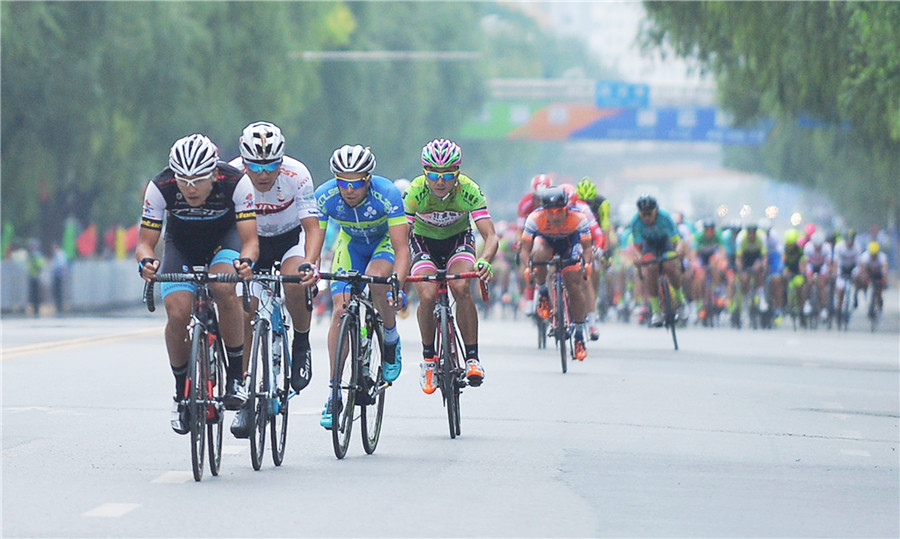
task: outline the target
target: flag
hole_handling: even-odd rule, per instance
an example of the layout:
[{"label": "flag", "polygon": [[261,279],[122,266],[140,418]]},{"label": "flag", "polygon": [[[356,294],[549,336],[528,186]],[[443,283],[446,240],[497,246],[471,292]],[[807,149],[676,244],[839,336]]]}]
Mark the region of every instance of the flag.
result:
[{"label": "flag", "polygon": [[137,246],[139,235],[139,225],[136,224],[131,227],[125,230],[125,248],[127,252],[133,252]]},{"label": "flag", "polygon": [[2,233],[2,237],[0,237],[0,257],[6,258],[7,252],[14,236],[14,227],[12,223],[8,222],[3,225]]},{"label": "flag", "polygon": [[120,226],[116,228],[116,232],[115,251],[117,260],[121,260],[125,259],[126,255],[125,238],[125,229]]},{"label": "flag", "polygon": [[61,247],[69,260],[74,260],[76,253],[77,221],[71,217],[67,219],[61,242]]},{"label": "flag", "polygon": [[77,250],[82,257],[87,257],[95,254],[97,247],[97,227],[95,223],[91,223],[78,237],[76,241]]}]

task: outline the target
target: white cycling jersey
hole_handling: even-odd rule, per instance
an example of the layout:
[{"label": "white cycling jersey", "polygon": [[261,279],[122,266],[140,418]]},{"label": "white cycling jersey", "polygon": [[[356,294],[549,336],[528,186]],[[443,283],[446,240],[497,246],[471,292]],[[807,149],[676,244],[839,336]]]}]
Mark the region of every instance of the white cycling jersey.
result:
[{"label": "white cycling jersey", "polygon": [[[266,192],[261,192],[254,187],[258,235],[262,237],[273,237],[290,231],[298,227],[302,218],[319,216],[314,194],[315,187],[308,168],[301,162],[288,156],[284,156],[279,174],[272,188]],[[246,174],[242,158],[237,156],[229,163]]]},{"label": "white cycling jersey", "polygon": [[852,268],[856,266],[862,250],[859,242],[854,241],[853,246],[848,246],[846,240],[841,240],[835,245],[834,252],[834,259],[840,268]]},{"label": "white cycling jersey", "polygon": [[812,242],[807,242],[804,247],[804,253],[809,271],[819,271],[820,273],[824,273],[832,259],[832,253],[830,245],[826,243],[822,244],[821,249],[816,249]]}]

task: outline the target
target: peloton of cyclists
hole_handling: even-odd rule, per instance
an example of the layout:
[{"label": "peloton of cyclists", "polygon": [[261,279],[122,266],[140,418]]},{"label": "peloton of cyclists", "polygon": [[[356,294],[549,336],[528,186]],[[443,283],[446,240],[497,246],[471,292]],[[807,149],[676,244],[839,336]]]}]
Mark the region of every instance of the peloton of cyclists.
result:
[{"label": "peloton of cyclists", "polygon": [[[435,275],[438,269],[445,269],[450,273],[476,271],[482,281],[489,282],[492,276],[491,262],[497,252],[499,240],[483,194],[478,184],[460,171],[462,150],[454,141],[438,138],[426,144],[421,151],[423,174],[413,179],[404,198],[405,213],[411,227],[410,250],[412,258],[411,275]],[[465,349],[466,376],[471,386],[480,386],[484,378],[484,370],[479,360],[477,311],[468,280],[453,280],[447,284],[456,302],[456,318]],[[419,298],[417,318],[423,345],[423,361],[421,365],[420,385],[425,394],[433,394],[436,388],[435,372],[437,361],[434,340],[435,331],[433,314],[436,300],[437,283],[415,282],[415,288]],[[476,246],[470,218],[483,240],[481,256],[476,259]]]}]

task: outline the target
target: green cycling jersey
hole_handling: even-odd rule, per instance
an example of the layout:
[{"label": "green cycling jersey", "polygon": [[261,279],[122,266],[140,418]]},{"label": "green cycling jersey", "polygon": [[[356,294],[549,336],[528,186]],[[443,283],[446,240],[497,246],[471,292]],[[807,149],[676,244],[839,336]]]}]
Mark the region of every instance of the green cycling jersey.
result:
[{"label": "green cycling jersey", "polygon": [[412,226],[414,234],[435,239],[445,239],[470,229],[470,216],[473,222],[490,217],[485,198],[478,184],[465,175],[460,174],[456,186],[445,198],[441,199],[435,196],[427,184],[428,181],[423,174],[415,178],[411,183],[404,197],[404,206],[407,219]]}]

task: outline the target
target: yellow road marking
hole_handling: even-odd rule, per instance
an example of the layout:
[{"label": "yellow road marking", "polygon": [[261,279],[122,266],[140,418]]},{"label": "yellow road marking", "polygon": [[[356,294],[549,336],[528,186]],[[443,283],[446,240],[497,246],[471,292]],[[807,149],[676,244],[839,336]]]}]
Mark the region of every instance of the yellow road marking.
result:
[{"label": "yellow road marking", "polygon": [[54,341],[21,346],[10,348],[0,349],[0,361],[44,352],[75,348],[86,346],[115,342],[161,333],[165,327],[162,326],[117,334],[92,336],[58,341]]}]

